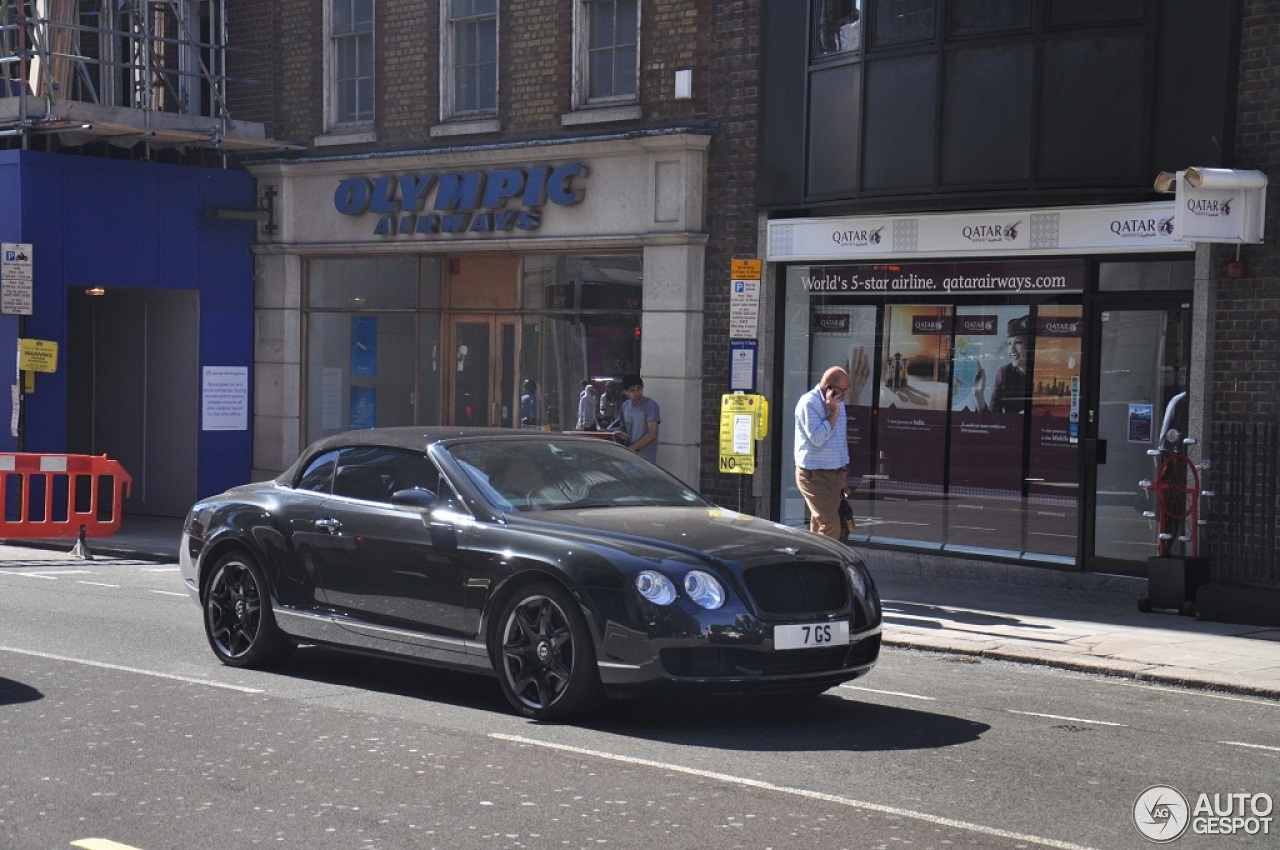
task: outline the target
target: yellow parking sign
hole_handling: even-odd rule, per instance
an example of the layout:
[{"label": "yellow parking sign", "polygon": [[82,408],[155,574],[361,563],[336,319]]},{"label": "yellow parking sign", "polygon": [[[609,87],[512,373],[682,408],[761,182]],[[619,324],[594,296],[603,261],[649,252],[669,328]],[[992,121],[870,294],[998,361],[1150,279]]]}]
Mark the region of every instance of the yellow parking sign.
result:
[{"label": "yellow parking sign", "polygon": [[722,407],[720,425],[720,444],[719,471],[729,474],[753,474],[755,469],[755,442],[766,435],[768,408],[766,399],[759,395],[736,393],[722,395]]}]

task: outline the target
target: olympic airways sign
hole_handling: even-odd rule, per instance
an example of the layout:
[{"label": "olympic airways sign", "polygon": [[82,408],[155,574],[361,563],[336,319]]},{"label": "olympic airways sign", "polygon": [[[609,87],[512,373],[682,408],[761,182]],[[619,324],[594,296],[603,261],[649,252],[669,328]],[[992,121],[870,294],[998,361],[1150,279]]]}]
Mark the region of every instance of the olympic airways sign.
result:
[{"label": "olympic airways sign", "polygon": [[355,217],[376,217],[372,232],[379,236],[432,236],[446,234],[513,234],[537,231],[547,205],[568,207],[583,202],[589,169],[581,162],[556,166],[374,176],[349,177],[340,181],[334,193],[334,207],[339,214]]}]

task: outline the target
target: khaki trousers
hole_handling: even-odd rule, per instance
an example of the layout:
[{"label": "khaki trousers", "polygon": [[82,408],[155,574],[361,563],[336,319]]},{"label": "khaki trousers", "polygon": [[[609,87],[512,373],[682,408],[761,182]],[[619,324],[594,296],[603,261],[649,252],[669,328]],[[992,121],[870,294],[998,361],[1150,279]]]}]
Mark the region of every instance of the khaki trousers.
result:
[{"label": "khaki trousers", "polygon": [[808,507],[810,514],[810,530],[838,540],[840,532],[839,505],[841,497],[841,492],[846,483],[846,469],[812,470],[797,467],[796,472],[796,483]]}]

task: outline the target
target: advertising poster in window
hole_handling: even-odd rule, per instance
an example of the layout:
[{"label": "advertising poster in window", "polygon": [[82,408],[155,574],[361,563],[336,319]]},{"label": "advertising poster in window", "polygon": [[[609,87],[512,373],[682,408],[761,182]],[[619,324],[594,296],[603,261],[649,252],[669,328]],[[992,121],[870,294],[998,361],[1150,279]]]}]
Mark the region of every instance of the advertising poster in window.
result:
[{"label": "advertising poster in window", "polygon": [[[1028,305],[959,306],[956,311],[951,403],[948,544],[995,551],[1020,549],[1024,416],[1022,410],[1026,404],[1025,373],[1030,352],[1027,346]],[[1001,393],[995,393],[997,380]]]},{"label": "advertising poster in window", "polygon": [[1082,308],[1077,305],[1039,307],[1036,314],[1033,360],[1034,380],[1030,415],[1031,419],[1027,526],[1028,546],[1038,552],[1071,556],[1076,550],[1078,500],[1079,494],[1078,466],[1080,401],[1080,367],[1082,351]]},{"label": "advertising poster in window", "polygon": [[355,376],[377,376],[377,316],[352,316],[351,323],[350,375]]},{"label": "advertising poster in window", "polygon": [[942,526],[941,505],[945,453],[947,412],[950,406],[950,379],[953,312],[951,306],[911,304],[886,306],[883,344],[879,352],[880,380],[877,387],[879,404],[876,466],[877,512],[888,536],[916,539],[934,539]]},{"label": "advertising poster in window", "polygon": [[376,427],[376,388],[367,386],[354,386],[350,388],[349,409],[349,429],[364,429]]},{"label": "advertising poster in window", "polygon": [[850,461],[849,478],[856,485],[871,471],[872,406],[876,319],[877,308],[873,306],[822,305],[814,307],[811,316],[811,345],[810,362],[815,384],[824,371],[831,366],[840,366],[849,373],[851,389],[845,400]]}]

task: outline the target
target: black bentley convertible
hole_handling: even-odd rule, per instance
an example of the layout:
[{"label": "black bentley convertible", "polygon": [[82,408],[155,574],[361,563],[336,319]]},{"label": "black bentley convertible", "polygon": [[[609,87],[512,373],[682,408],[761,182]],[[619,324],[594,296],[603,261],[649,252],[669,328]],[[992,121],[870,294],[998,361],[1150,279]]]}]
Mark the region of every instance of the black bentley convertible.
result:
[{"label": "black bentley convertible", "polygon": [[281,660],[299,644],[321,644],[495,674],[512,707],[532,719],[563,719],[583,714],[607,696],[665,692],[815,694],[869,672],[879,656],[882,614],[873,580],[858,555],[836,541],[714,506],[658,467],[611,441],[545,432],[443,428],[385,428],[343,433],[315,443],[278,479],[238,487],[195,504],[186,519],[180,553],[182,577],[201,607],[208,641],[219,661],[232,666],[259,667]]}]

